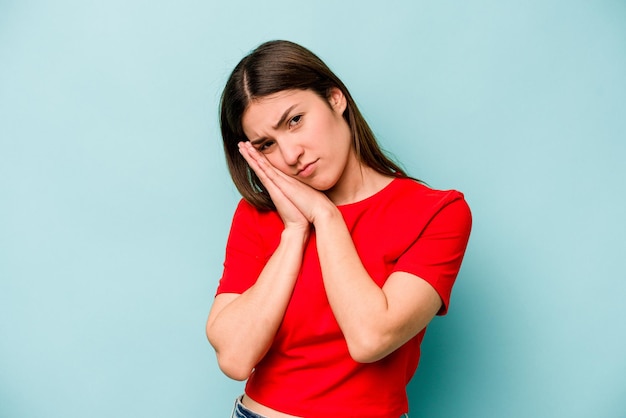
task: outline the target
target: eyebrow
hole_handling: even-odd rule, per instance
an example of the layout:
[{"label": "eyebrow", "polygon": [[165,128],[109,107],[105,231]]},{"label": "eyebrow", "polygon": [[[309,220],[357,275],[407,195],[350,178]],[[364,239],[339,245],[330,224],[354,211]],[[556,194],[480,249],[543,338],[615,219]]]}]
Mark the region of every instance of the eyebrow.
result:
[{"label": "eyebrow", "polygon": [[[285,111],[282,115],[279,120],[272,128],[276,131],[286,120],[291,111],[298,106],[298,104],[294,104],[287,109]],[[256,145],[261,143],[265,141],[267,139],[266,137],[262,137],[254,140],[249,141],[252,145]]]},{"label": "eyebrow", "polygon": [[282,115],[278,122],[273,127],[273,129],[277,130],[286,120],[289,114],[297,105],[298,104],[293,104],[295,105],[290,106]]}]

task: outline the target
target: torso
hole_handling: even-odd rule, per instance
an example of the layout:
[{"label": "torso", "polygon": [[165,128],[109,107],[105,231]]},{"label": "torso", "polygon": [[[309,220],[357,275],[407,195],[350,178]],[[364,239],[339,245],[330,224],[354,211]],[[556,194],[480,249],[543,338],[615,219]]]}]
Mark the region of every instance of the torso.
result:
[{"label": "torso", "polygon": [[256,413],[270,418],[299,418],[299,417],[280,412],[268,407],[261,404],[255,401],[246,395],[244,395],[242,401],[243,405],[247,408]]},{"label": "torso", "polygon": [[[252,411],[269,418],[349,416],[356,412],[361,416],[400,416],[407,410],[406,385],[417,367],[424,330],[398,349],[378,362],[365,364],[357,363],[350,358],[344,338],[328,303],[316,250],[316,237],[313,231],[304,253],[301,271],[290,302],[272,346],[248,379],[243,404]],[[442,232],[429,231],[425,241],[419,239],[443,207],[453,203],[463,206],[462,196],[459,192],[434,190],[408,179],[396,179],[376,194],[361,201],[341,206],[341,211],[358,253],[373,281],[382,287],[387,277],[396,270],[415,274],[432,284],[444,298],[448,298],[457,270],[450,268],[442,269],[440,259],[450,259],[445,253],[440,256],[432,237]],[[225,268],[218,293],[242,293],[252,285],[278,244],[284,225],[275,212],[259,212],[245,202],[241,202],[234,219],[225,262]],[[287,412],[280,412],[265,405]]]}]

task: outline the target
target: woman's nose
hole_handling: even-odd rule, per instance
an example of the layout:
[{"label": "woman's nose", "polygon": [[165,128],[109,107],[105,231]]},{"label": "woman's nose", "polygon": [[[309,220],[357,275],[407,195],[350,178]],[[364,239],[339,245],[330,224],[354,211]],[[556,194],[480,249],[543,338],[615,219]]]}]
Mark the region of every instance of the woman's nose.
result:
[{"label": "woman's nose", "polygon": [[298,144],[292,141],[287,140],[282,143],[280,147],[283,158],[286,164],[290,166],[296,166],[303,152],[303,148]]}]

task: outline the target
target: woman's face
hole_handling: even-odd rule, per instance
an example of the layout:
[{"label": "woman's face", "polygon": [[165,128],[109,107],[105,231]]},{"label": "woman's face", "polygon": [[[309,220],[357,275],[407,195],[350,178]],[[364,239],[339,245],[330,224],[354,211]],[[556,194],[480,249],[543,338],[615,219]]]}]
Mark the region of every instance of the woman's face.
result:
[{"label": "woman's face", "polygon": [[244,132],[254,147],[265,155],[272,165],[284,173],[301,181],[318,190],[325,191],[335,187],[347,174],[346,168],[354,165],[356,160],[352,145],[350,128],[342,115],[347,105],[345,96],[339,89],[333,89],[328,100],[322,98],[310,90],[287,90],[252,101],[243,114],[242,123]]}]

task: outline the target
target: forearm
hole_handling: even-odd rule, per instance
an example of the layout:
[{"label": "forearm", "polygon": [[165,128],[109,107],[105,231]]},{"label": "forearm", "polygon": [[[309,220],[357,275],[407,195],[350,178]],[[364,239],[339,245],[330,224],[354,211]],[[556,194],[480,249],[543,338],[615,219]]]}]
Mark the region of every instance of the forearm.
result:
[{"label": "forearm", "polygon": [[325,287],[330,305],[352,352],[355,345],[364,344],[370,340],[376,329],[376,324],[387,311],[387,301],[385,295],[368,274],[363,265],[354,246],[352,239],[339,212],[328,214],[316,224],[316,233],[317,249]]},{"label": "forearm", "polygon": [[[363,266],[341,214],[337,211],[325,216],[316,223],[316,232],[317,248],[325,287],[330,305],[346,339],[351,355],[356,361],[369,362],[377,360],[392,352],[426,326],[437,310],[440,302],[437,295],[433,296],[428,285],[412,276],[409,280],[405,277],[395,276],[394,280],[408,280],[396,286],[380,288],[373,280]],[[399,288],[406,285],[406,292]]]},{"label": "forearm", "polygon": [[270,347],[290,299],[301,265],[303,251],[308,234],[302,231],[285,230],[282,234],[280,244],[265,266],[254,285],[240,295],[229,301],[223,306],[214,306],[207,322],[207,335],[216,352],[219,365],[226,374],[235,379],[244,380]]}]

